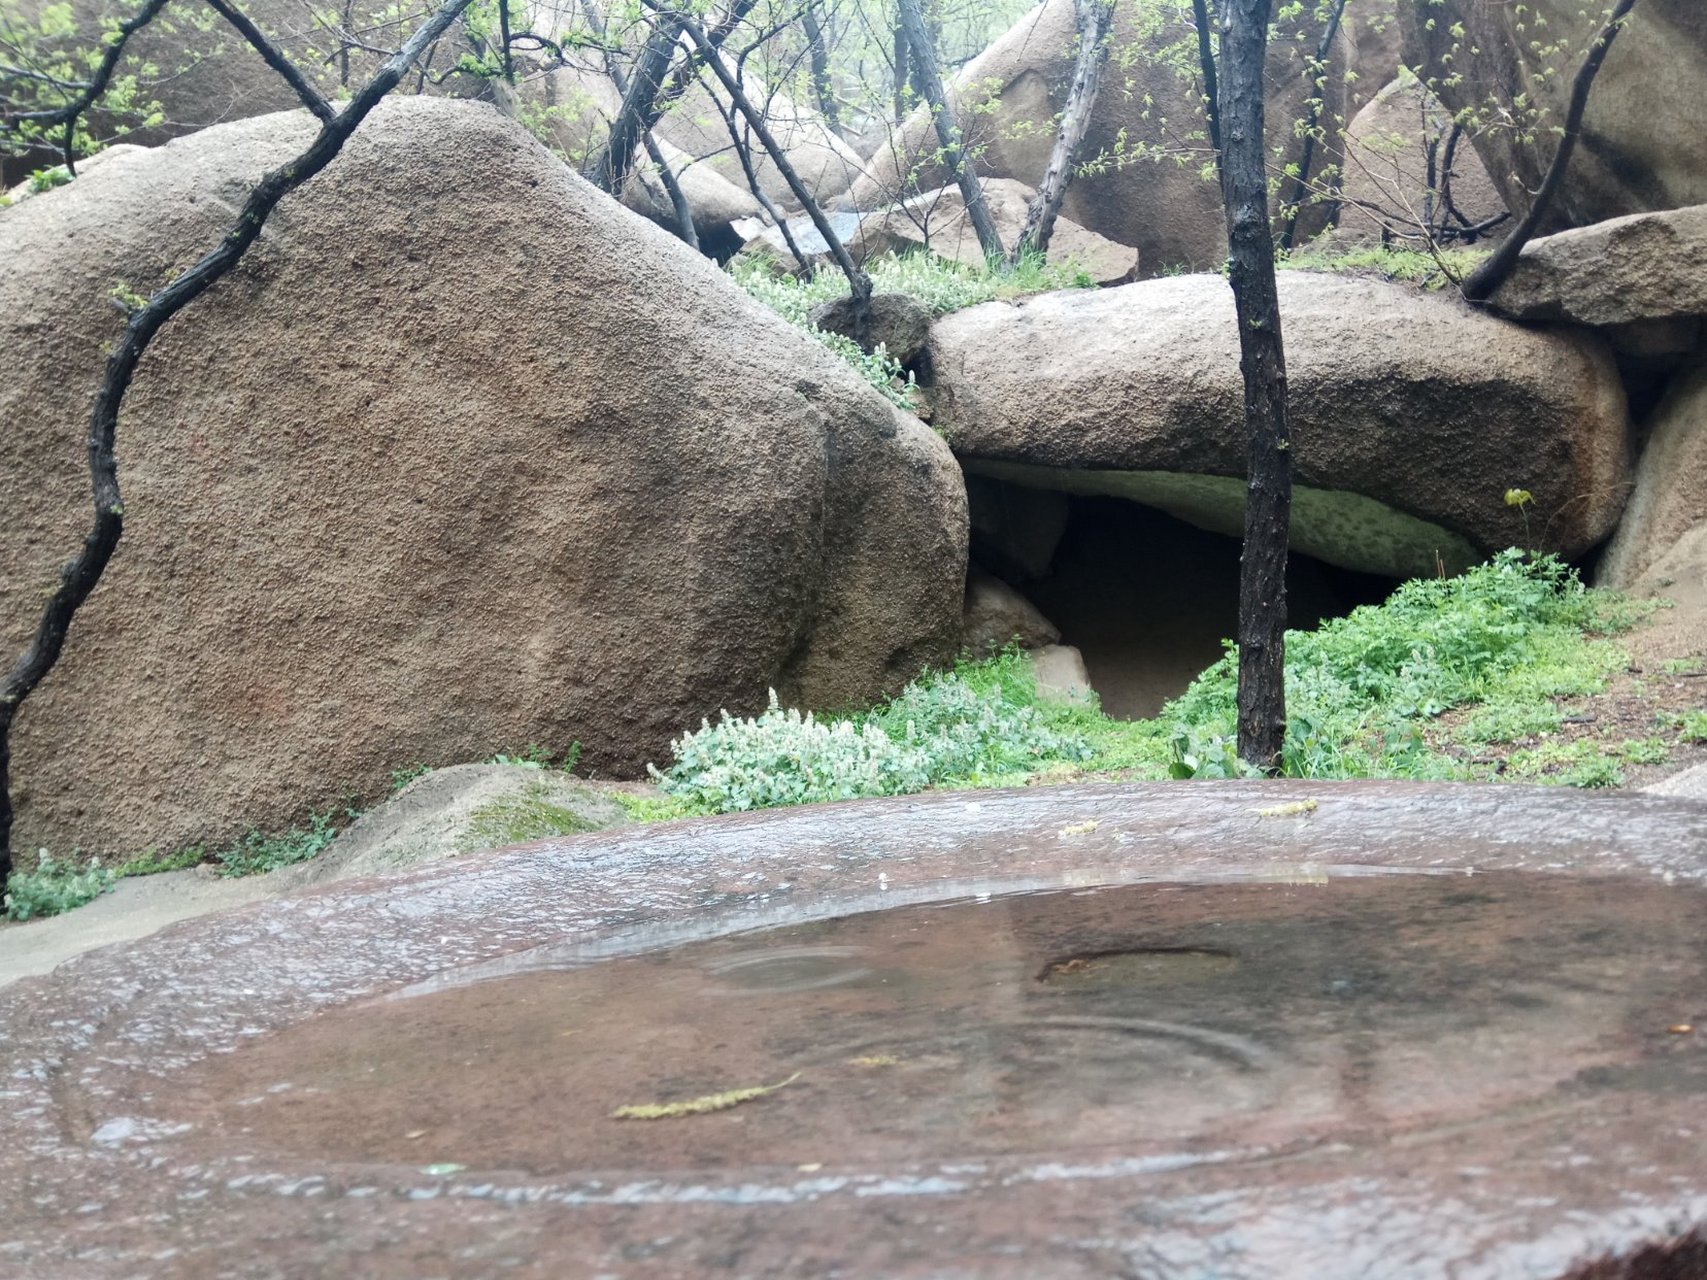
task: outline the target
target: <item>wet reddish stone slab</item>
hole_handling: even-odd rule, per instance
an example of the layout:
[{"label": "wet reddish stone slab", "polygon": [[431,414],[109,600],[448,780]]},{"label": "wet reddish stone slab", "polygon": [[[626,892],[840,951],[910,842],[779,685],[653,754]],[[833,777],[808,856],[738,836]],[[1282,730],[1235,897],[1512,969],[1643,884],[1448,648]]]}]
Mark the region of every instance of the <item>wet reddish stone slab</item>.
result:
[{"label": "wet reddish stone slab", "polygon": [[[0,996],[5,1075],[0,1097],[0,1275],[622,1275],[1565,1277],[1604,1255],[1626,1260],[1593,1275],[1699,1276],[1707,1252],[1682,1246],[1640,1271],[1627,1261],[1707,1222],[1707,1033],[1673,1030],[1707,1022],[1707,807],[1650,797],[1388,784],[1180,784],[1065,788],[835,806],[566,840],[260,905],[89,956]],[[610,1119],[612,1104],[695,1096],[800,1073],[784,1090],[724,1112],[650,1124]]]}]

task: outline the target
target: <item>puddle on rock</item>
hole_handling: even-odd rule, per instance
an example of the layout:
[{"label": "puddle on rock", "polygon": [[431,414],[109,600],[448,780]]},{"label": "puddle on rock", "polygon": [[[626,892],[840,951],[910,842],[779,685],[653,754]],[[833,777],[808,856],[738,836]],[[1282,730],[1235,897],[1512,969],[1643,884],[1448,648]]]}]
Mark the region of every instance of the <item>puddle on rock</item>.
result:
[{"label": "puddle on rock", "polygon": [[[841,1168],[1031,1153],[1078,1157],[1109,1147],[1125,1156],[1201,1154],[1491,1122],[1666,1054],[1669,1027],[1700,1014],[1707,958],[1702,894],[1654,883],[1511,875],[1335,877],[1322,884],[1150,884],[910,906],[702,941],[565,971],[536,972],[333,1011],[200,1066],[181,1095],[198,1142],[333,1162],[430,1163],[549,1174],[817,1165]],[[611,1118],[622,1105],[678,1101],[789,1080],[788,1087],[726,1111],[646,1123]]]}]

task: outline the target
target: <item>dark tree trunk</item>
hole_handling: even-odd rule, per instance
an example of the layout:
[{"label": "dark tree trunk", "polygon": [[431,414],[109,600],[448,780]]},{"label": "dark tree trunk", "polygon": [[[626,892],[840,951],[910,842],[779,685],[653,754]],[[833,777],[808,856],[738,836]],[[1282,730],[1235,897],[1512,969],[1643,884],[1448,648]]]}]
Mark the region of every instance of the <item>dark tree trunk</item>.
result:
[{"label": "dark tree trunk", "polygon": [[893,123],[898,127],[903,124],[910,110],[909,91],[912,81],[908,41],[905,31],[897,24],[893,34],[894,64],[893,87]]},{"label": "dark tree trunk", "polygon": [[1043,255],[1048,248],[1056,218],[1072,178],[1074,164],[1098,96],[1101,74],[1108,53],[1108,36],[1114,9],[1114,0],[1074,0],[1080,44],[1073,77],[1052,152],[1036,196],[1028,208],[1027,219],[1007,260],[1012,267],[1030,250]]},{"label": "dark tree trunk", "polygon": [[982,190],[963,151],[963,136],[954,119],[944,91],[934,44],[927,28],[919,0],[898,0],[898,9],[906,43],[910,48],[915,80],[929,105],[945,164],[956,180],[984,255],[989,260],[1000,260],[1003,255],[1003,247],[984,199]]},{"label": "dark tree trunk", "polygon": [[1247,442],[1247,490],[1238,623],[1238,753],[1245,762],[1270,772],[1278,766],[1285,734],[1284,637],[1286,618],[1286,573],[1291,501],[1290,441],[1285,366],[1267,196],[1264,144],[1264,69],[1271,0],[1228,0],[1219,69],[1222,186],[1228,233],[1230,274],[1240,339]]},{"label": "dark tree trunk", "polygon": [[[709,43],[707,33],[690,19],[684,19],[683,27],[704,56],[705,63],[722,85],[730,100],[777,168],[794,197],[802,206],[849,282],[853,303],[856,339],[863,347],[869,334],[871,280],[854,261],[810,190],[801,179],[767,126],[763,113],[754,106],[735,77]],[[758,185],[749,168],[749,181],[757,195]]]},{"label": "dark tree trunk", "polygon": [[1581,132],[1582,122],[1593,83],[1608,51],[1637,0],[1619,0],[1576,75],[1560,142],[1529,211],[1498,249],[1465,280],[1462,286],[1463,297],[1473,302],[1484,301],[1492,295],[1511,273],[1523,248],[1538,229],[1561,185]]},{"label": "dark tree trunk", "polygon": [[803,30],[807,43],[811,79],[817,106],[827,125],[838,137],[842,132],[829,64],[828,47],[818,12],[818,0],[807,0],[802,9]]},{"label": "dark tree trunk", "polygon": [[[124,513],[115,452],[119,413],[139,361],[160,328],[239,263],[281,199],[323,170],[369,113],[431,44],[454,22],[472,0],[447,0],[341,111],[324,120],[314,140],[302,154],[264,176],[251,191],[241,213],[216,246],[133,311],[112,353],[91,413],[87,443],[95,516],[82,550],[62,567],[59,585],[47,601],[32,642],[0,683],[0,889],[12,867],[10,838],[15,816],[10,796],[10,731],[20,706],[57,663],[76,612],[95,589],[122,536]],[[244,31],[244,37],[260,50],[266,39],[257,31]],[[95,101],[92,96],[75,107],[69,122]],[[304,102],[314,109],[318,94]]]},{"label": "dark tree trunk", "polygon": [[655,108],[681,33],[681,20],[662,13],[655,18],[655,25],[642,50],[633,74],[629,79],[620,108],[610,127],[608,144],[598,153],[587,176],[597,187],[619,198],[644,135],[656,121]]},{"label": "dark tree trunk", "polygon": [[1294,179],[1289,211],[1281,242],[1281,250],[1289,252],[1293,247],[1313,165],[1314,154],[1323,113],[1325,86],[1323,79],[1327,73],[1327,65],[1346,5],[1346,0],[1336,0],[1313,63],[1308,71],[1313,85],[1306,117],[1306,129],[1300,155],[1298,172]]}]

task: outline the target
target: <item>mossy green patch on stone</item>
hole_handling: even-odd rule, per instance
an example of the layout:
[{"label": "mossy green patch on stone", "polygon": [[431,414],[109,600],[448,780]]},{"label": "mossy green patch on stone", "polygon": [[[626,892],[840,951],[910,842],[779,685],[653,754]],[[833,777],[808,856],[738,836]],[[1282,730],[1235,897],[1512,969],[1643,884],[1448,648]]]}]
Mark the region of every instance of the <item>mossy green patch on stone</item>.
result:
[{"label": "mossy green patch on stone", "polygon": [[477,808],[470,814],[467,828],[458,845],[461,852],[518,844],[603,829],[608,824],[553,799],[550,790],[542,784],[533,784],[520,793],[503,796]]}]

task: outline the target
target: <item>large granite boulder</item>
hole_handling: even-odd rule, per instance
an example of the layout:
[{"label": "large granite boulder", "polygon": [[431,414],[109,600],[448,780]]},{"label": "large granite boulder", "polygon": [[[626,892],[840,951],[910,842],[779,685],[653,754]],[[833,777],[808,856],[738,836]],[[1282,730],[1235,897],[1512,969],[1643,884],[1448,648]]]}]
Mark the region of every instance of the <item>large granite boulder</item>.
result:
[{"label": "large granite boulder", "polygon": [[[1707,131],[1702,128],[1702,103],[1707,101],[1707,6],[1699,0],[1646,0],[1635,7],[1595,79],[1585,116],[1583,134],[1543,230],[1580,226],[1627,214],[1707,203]],[[1403,0],[1405,59],[1438,93],[1452,112],[1501,113],[1520,101],[1544,113],[1536,124],[1526,128],[1521,110],[1514,115],[1520,127],[1473,128],[1470,135],[1508,206],[1517,215],[1526,213],[1556,146],[1556,131],[1566,112],[1575,72],[1604,20],[1603,5],[1567,0],[1490,3],[1485,0]]]},{"label": "large granite boulder", "polygon": [[[864,160],[840,138],[817,111],[764,82],[751,66],[742,66],[737,77],[750,101],[762,107],[767,126],[793,169],[817,200],[827,204],[841,196],[864,170]],[[622,99],[603,69],[572,62],[524,86],[523,96],[542,103],[540,117],[555,141],[577,165],[607,141],[609,123]],[[733,146],[719,100],[697,82],[662,115],[654,131],[658,140],[697,162],[697,166],[745,192],[748,188],[746,174]],[[738,117],[743,136],[751,143],[754,174],[763,193],[779,207],[798,207],[797,200],[776,164]]]},{"label": "large granite boulder", "polygon": [[1527,321],[1564,321],[1608,329],[1616,334],[1665,334],[1679,351],[1692,347],[1702,319],[1707,317],[1707,203],[1661,213],[1631,215],[1537,239],[1526,245],[1510,277],[1489,301],[1489,306],[1502,314]]},{"label": "large granite boulder", "polygon": [[[961,621],[967,513],[960,475],[943,442],[682,244],[598,194],[514,124],[483,105],[406,97],[385,102],[326,172],[285,202],[239,271],[171,322],[141,364],[120,428],[128,528],[112,567],[78,618],[62,662],[21,713],[14,741],[21,845],[106,851],[225,839],[252,825],[277,828],[345,795],[383,792],[391,769],[580,741],[585,763],[608,774],[638,770],[703,715],[763,708],[769,686],[801,705],[855,705],[954,655]],[[9,369],[0,391],[0,653],[19,653],[59,564],[86,532],[83,422],[119,319],[109,293],[153,284],[215,242],[251,180],[305,146],[312,121],[302,112],[246,120],[109,162],[78,181],[0,213],[0,341]]]},{"label": "large granite boulder", "polygon": [[[902,254],[928,250],[944,258],[980,269],[986,266],[986,255],[968,215],[964,197],[956,185],[917,195],[864,217],[850,243],[850,251],[862,261],[884,253]],[[1046,255],[1047,262],[1058,265],[1070,263],[1097,285],[1121,283],[1137,278],[1140,264],[1137,250],[1089,230],[1068,218],[1060,217],[1055,223]],[[1037,192],[1024,184],[1010,179],[987,179],[981,184],[987,208],[1003,247],[1010,249],[1018,242]]]},{"label": "large granite boulder", "polygon": [[[1212,267],[1226,258],[1225,226],[1218,185],[1202,171],[1202,116],[1194,81],[1182,76],[1168,52],[1192,34],[1182,21],[1152,23],[1138,5],[1117,5],[1110,56],[1080,158],[1101,163],[1073,181],[1062,207],[1063,216],[1121,245],[1136,246],[1146,275],[1184,266]],[[1044,174],[1076,59],[1078,39],[1072,0],[1045,0],[954,77],[948,91],[980,176],[1014,179],[1035,187]],[[855,182],[850,198],[862,210],[878,208],[945,185],[950,177],[937,159],[938,143],[928,112],[920,110],[869,160],[869,174]],[[1301,146],[1290,124],[1303,118],[1312,86],[1305,72],[1305,56],[1313,57],[1321,39],[1313,14],[1305,14],[1297,28],[1289,19],[1271,44],[1268,67],[1270,140],[1279,151],[1276,167],[1296,159]],[[1324,84],[1325,120],[1343,114],[1343,49],[1336,44]],[[1319,205],[1303,221],[1306,235],[1321,228]]]},{"label": "large granite boulder", "polygon": [[1699,365],[1674,381],[1652,416],[1650,433],[1635,473],[1635,483],[1626,512],[1599,568],[1600,583],[1627,590],[1696,528],[1707,524],[1707,365]]},{"label": "large granite boulder", "polygon": [[[1508,211],[1476,152],[1465,144],[1447,148],[1453,124],[1451,113],[1411,75],[1392,80],[1354,116],[1341,138],[1341,200],[1337,236],[1341,241],[1380,240],[1385,230],[1412,231],[1426,224],[1432,229],[1482,227]],[[1509,229],[1509,218],[1487,230],[1496,237]],[[1443,191],[1459,217],[1444,207]]]},{"label": "large granite boulder", "polygon": [[[1477,312],[1456,300],[1370,279],[1287,271],[1279,279],[1295,442],[1294,547],[1343,567],[1403,577],[1455,568],[1508,544],[1526,543],[1571,555],[1584,552],[1610,533],[1627,495],[1629,467],[1626,401],[1608,348],[1592,336],[1534,331]],[[936,377],[934,418],[968,471],[1044,488],[1128,497],[1214,531],[1236,534],[1242,529],[1244,445],[1239,346],[1230,289],[1218,275],[1198,275],[986,304],[938,320],[928,352]],[[1531,492],[1526,509],[1506,505],[1509,488]]]}]

